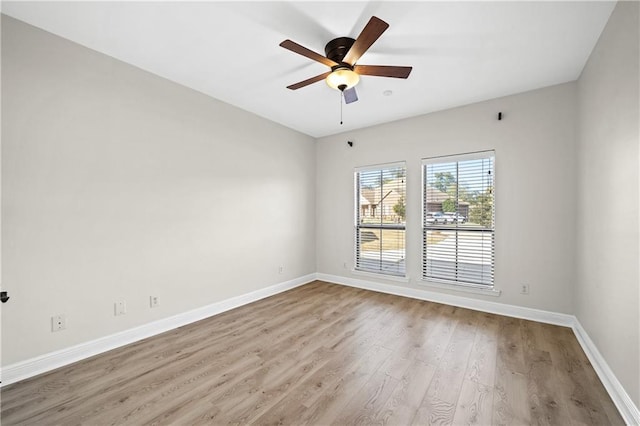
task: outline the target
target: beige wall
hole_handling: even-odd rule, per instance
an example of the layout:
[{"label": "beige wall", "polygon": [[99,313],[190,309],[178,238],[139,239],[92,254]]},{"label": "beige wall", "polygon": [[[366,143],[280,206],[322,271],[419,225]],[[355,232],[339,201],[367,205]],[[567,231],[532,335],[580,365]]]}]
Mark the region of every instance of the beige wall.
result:
[{"label": "beige wall", "polygon": [[[575,213],[575,149],[576,91],[575,82],[561,85],[319,139],[317,145],[317,255],[319,272],[353,278],[363,278],[351,272],[354,264],[353,211],[353,175],[355,167],[398,161],[407,161],[407,270],[411,282],[403,283],[367,277],[372,280],[402,286],[421,288],[421,158],[496,149],[496,263],[495,286],[503,292],[499,298],[461,293],[457,295],[565,313],[572,313],[575,240],[574,223]],[[520,295],[520,284],[530,284],[530,295]],[[503,111],[503,121],[496,120],[498,111]],[[346,144],[347,140],[354,141],[353,149]],[[447,291],[429,287],[432,291]]]},{"label": "beige wall", "polygon": [[575,314],[637,406],[640,406],[640,342],[639,207],[639,113],[639,36],[639,3],[619,1],[578,82],[579,124],[578,168],[579,172],[577,230],[577,276],[575,292]]},{"label": "beige wall", "polygon": [[[315,208],[314,189],[315,145],[314,139],[4,16],[2,20],[2,288],[10,292],[11,301],[2,306],[2,365],[6,365],[315,272]],[[67,314],[67,331],[51,333],[50,317],[55,314]],[[115,318],[113,303],[125,298],[129,313]],[[160,308],[149,309],[149,295],[160,296]]]}]

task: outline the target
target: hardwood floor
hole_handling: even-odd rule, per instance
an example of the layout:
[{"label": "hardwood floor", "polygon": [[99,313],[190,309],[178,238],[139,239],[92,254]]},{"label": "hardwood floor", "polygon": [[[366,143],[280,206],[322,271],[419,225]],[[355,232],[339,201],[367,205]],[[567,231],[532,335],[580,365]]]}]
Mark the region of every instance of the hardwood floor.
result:
[{"label": "hardwood floor", "polygon": [[624,424],[570,329],[325,283],[315,282],[287,292],[3,388],[1,392],[1,421],[4,426],[18,424],[315,424],[382,424],[386,425],[439,424],[518,425],[522,424],[579,425]]}]

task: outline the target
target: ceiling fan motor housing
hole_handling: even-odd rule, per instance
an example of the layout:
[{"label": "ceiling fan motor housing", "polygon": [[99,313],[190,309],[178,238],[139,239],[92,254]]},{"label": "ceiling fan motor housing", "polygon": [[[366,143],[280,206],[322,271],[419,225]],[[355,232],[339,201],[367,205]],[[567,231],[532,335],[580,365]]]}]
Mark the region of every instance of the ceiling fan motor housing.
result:
[{"label": "ceiling fan motor housing", "polygon": [[338,66],[347,66],[352,69],[352,64],[343,63],[344,58],[354,43],[355,39],[348,37],[340,37],[330,41],[325,47],[325,53],[327,58],[341,65]]}]

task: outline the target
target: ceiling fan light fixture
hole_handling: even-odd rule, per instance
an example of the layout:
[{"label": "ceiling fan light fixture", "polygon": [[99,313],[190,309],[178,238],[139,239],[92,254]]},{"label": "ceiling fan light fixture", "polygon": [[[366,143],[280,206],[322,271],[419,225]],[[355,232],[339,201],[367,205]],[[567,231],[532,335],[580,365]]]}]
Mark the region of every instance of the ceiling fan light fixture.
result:
[{"label": "ceiling fan light fixture", "polygon": [[357,73],[350,69],[345,67],[336,69],[332,72],[326,77],[326,82],[328,86],[336,90],[345,91],[343,90],[349,89],[357,85],[360,79],[360,77]]}]

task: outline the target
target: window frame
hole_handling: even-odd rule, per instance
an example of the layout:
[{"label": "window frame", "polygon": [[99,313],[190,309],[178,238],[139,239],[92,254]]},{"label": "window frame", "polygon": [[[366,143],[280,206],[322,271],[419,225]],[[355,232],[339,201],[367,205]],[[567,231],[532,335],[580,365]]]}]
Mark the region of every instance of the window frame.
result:
[{"label": "window frame", "polygon": [[[407,170],[406,161],[400,161],[396,162],[356,167],[354,170],[354,254],[354,272],[366,274],[372,274],[389,279],[403,279],[407,277],[406,258],[406,242],[407,238],[406,229],[406,216],[408,212],[407,205]],[[386,224],[382,223],[382,213],[381,216],[381,224],[365,224],[361,223],[361,191],[359,177],[361,173],[398,169],[399,168],[404,171],[404,187],[405,219],[403,223],[397,224]],[[363,268],[360,255],[361,251],[360,232],[361,229],[378,229],[382,233],[383,230],[399,230],[403,232],[403,239],[402,244],[404,251],[401,260],[404,264],[404,270],[400,273],[396,273],[389,271],[385,271],[382,267],[383,250],[380,247],[380,268],[376,269],[364,267]]]},{"label": "window frame", "polygon": [[[493,292],[500,293],[495,288],[495,265],[496,201],[496,158],[495,149],[475,152],[424,158],[421,162],[422,173],[421,194],[422,200],[421,204],[422,252],[421,279],[424,283],[433,285],[437,287],[465,289],[472,291],[477,290],[482,293]],[[457,222],[452,226],[428,225],[426,218],[428,213],[427,186],[427,166],[435,164],[456,163],[456,183],[459,179],[459,162],[486,159],[490,158],[492,162],[491,172],[492,178],[491,186],[492,190],[491,227],[460,227]],[[427,247],[428,243],[427,234],[428,230],[442,230],[456,233],[456,242],[461,230],[465,232],[490,232],[491,237],[490,264],[490,283],[473,282],[457,279],[450,279],[441,277],[427,276]],[[458,263],[459,250],[456,243],[456,261],[455,274],[458,275]],[[459,213],[459,194],[456,194],[456,213]]]}]

